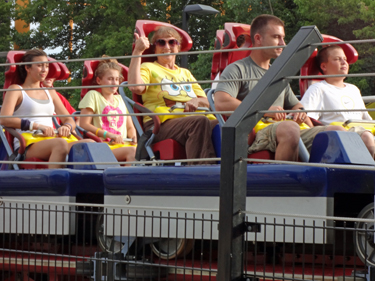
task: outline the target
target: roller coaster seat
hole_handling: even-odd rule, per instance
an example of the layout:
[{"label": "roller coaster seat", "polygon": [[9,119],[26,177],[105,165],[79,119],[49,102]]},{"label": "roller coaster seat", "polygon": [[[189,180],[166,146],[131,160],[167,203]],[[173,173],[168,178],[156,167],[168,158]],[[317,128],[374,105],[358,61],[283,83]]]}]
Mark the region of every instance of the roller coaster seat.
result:
[{"label": "roller coaster seat", "polygon": [[[224,30],[219,30],[216,32],[215,47],[216,50],[222,49],[226,50],[233,49],[248,48],[252,46],[250,35],[250,25],[246,24],[236,23],[224,23]],[[213,58],[211,73],[211,78],[213,79],[224,70],[226,66],[236,61],[244,58],[250,55],[251,51],[247,50],[242,51],[226,52],[214,53]],[[240,36],[243,36],[244,41],[242,45],[238,47],[237,41]]]},{"label": "roller coaster seat", "polygon": [[[63,63],[58,62],[54,63],[49,63],[49,70],[47,78],[54,78],[57,80],[63,80],[69,77],[70,73],[67,67]],[[11,65],[6,68],[5,74],[4,89],[7,89],[10,85],[15,84],[21,84],[18,73],[18,65]],[[8,51],[6,63],[19,63],[26,51]],[[52,58],[48,57],[49,62],[55,60]]]},{"label": "roller coaster seat", "polygon": [[[190,50],[192,46],[192,40],[188,33],[170,24],[162,22],[146,20],[137,20],[135,28],[136,32],[141,36],[145,36],[148,37],[161,26],[165,26],[173,28],[179,33],[182,38],[182,41],[180,47],[180,51],[182,52]],[[152,145],[152,149],[155,154],[159,155],[160,159],[163,160],[186,159],[186,155],[185,148],[180,144],[176,141],[172,139],[167,139],[153,144]],[[143,102],[141,96],[133,94],[133,101],[143,107]],[[156,60],[156,57],[150,57],[146,58],[142,58],[142,62],[152,62]],[[153,54],[154,50],[151,48],[147,50],[142,54]],[[138,116],[137,118],[139,123],[143,128],[143,121],[142,117]],[[136,107],[133,112],[139,113]],[[134,43],[133,48],[134,50]]]},{"label": "roller coaster seat", "polygon": [[[83,98],[90,89],[90,86],[96,85],[95,76],[95,72],[100,62],[100,60],[88,60],[84,62],[83,72],[82,85],[83,86],[87,86],[87,88],[83,88],[81,91],[81,99]],[[80,135],[85,138],[89,138],[95,141],[100,143],[103,142],[101,138],[98,137],[94,134],[84,129],[79,126],[76,126],[77,130]],[[124,78],[124,80],[127,80],[128,74],[128,67],[120,63],[119,64],[122,70],[122,74]],[[77,111],[74,115],[79,115],[81,111]],[[100,92],[100,88],[96,88],[95,90]]]},{"label": "roller coaster seat", "polygon": [[[156,156],[157,154],[161,160],[186,159],[185,147],[176,141],[172,139],[168,139],[152,144],[151,147]],[[132,97],[134,102],[140,107],[146,108],[143,105],[142,96],[133,93]],[[143,116],[137,116],[138,121],[143,130]],[[137,107],[134,107],[134,113],[141,113]],[[158,130],[153,133],[157,134]]]},{"label": "roller coaster seat", "polygon": [[[55,63],[50,63],[47,78],[54,78],[57,80],[64,80],[68,78],[70,74],[70,72],[64,63],[57,62]],[[15,84],[21,84],[18,73],[18,65],[12,65],[8,66],[5,72],[5,76],[4,89],[8,89],[10,85]],[[14,137],[18,138],[20,142],[20,147],[17,154],[23,154],[26,146],[24,138],[18,132],[10,128],[6,128],[4,133],[10,148],[13,152],[13,141]],[[43,161],[34,157],[25,159],[25,161],[36,162],[36,164],[25,164],[19,165],[19,168],[24,169],[42,169],[47,168],[47,165],[37,164],[37,162]],[[25,53],[25,51],[9,51],[7,55],[7,63],[16,63],[21,62],[22,57]],[[52,58],[48,57],[49,62],[55,60]]]},{"label": "roller coaster seat", "polygon": [[[316,49],[302,67],[300,71],[301,76],[316,75],[322,75],[316,62],[317,51]],[[346,44],[340,44],[347,58],[347,63],[351,64],[355,63],[358,59],[358,53],[356,49],[350,44],[344,43]],[[301,98],[309,86],[314,83],[323,80],[323,78],[319,79],[313,78],[315,79],[300,79],[299,84]],[[323,43],[327,43],[327,45],[332,42],[342,42],[342,40],[336,37],[328,35],[322,34],[323,38]]]},{"label": "roller coaster seat", "polygon": [[[8,146],[6,147],[11,150],[12,153],[13,151],[13,157],[10,156],[12,155],[8,155],[8,159],[10,158],[17,157],[18,154],[20,156],[19,157],[24,154],[26,148],[26,144],[25,140],[22,135],[18,133],[15,129],[11,128],[4,128],[5,132],[1,131],[0,134],[4,134],[7,141],[6,145],[5,143],[3,144]],[[24,169],[44,169],[48,168],[48,166],[44,164],[38,164],[38,162],[44,162],[44,161],[40,159],[35,157],[31,157],[31,158],[24,159],[24,161],[33,162],[35,162],[35,164],[23,164],[15,165],[19,167],[17,168]],[[18,138],[18,139],[20,143],[20,147],[17,152],[17,155],[14,154],[13,146],[13,142],[15,137]]]},{"label": "roller coaster seat", "polygon": [[[155,31],[160,27],[164,26],[173,28],[178,32],[182,39],[182,41],[180,45],[180,51],[183,52],[189,51],[191,48],[193,43],[191,38],[188,34],[187,32],[170,24],[162,22],[147,20],[137,20],[135,27],[135,32],[139,34],[139,36],[143,36],[147,37],[151,36],[151,33]],[[142,58],[142,63],[145,62],[152,62],[156,60],[156,57],[144,57],[146,58]],[[144,50],[143,55],[152,54],[154,53],[154,49],[151,47],[145,51]],[[133,45],[133,50],[134,48],[134,43]]]},{"label": "roller coaster seat", "polygon": [[[83,75],[82,82],[82,86],[86,86],[88,87],[82,89],[81,92],[81,100],[85,95],[90,89],[91,91],[90,86],[96,85],[95,78],[95,72],[100,62],[100,60],[88,60],[84,62]],[[120,63],[119,64],[122,69],[122,74],[124,78],[124,81],[127,81],[128,73],[128,67]],[[98,88],[94,90],[101,91]]]}]

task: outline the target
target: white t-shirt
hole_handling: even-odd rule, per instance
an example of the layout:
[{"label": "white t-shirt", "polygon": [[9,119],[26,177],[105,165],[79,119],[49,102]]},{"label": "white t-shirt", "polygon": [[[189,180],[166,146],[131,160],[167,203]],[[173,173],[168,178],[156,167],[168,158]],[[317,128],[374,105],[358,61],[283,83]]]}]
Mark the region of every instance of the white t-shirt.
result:
[{"label": "white t-shirt", "polygon": [[367,111],[361,112],[360,111],[354,112],[342,112],[341,109],[365,109],[365,106],[358,88],[352,84],[344,83],[345,87],[341,88],[330,84],[325,81],[321,81],[310,86],[301,100],[301,103],[306,110],[339,110],[336,112],[311,112],[307,113],[308,116],[320,121],[325,125],[328,125],[333,122],[344,122],[350,119],[372,120],[371,116],[369,115]]}]

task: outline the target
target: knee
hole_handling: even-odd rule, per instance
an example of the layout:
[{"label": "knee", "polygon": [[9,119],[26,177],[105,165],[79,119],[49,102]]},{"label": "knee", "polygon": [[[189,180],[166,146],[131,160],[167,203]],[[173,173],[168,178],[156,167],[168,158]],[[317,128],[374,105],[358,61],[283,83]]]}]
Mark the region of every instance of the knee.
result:
[{"label": "knee", "polygon": [[56,152],[63,154],[68,154],[69,150],[68,144],[65,140],[60,138],[56,138],[54,143],[53,150]]},{"label": "knee", "polygon": [[361,137],[364,143],[368,146],[374,146],[374,137],[371,132],[366,131],[362,133]]},{"label": "knee", "polygon": [[327,127],[326,131],[348,131],[343,127],[341,126],[331,125]]},{"label": "knee", "polygon": [[298,124],[294,122],[288,121],[286,121],[279,124],[276,131],[276,137],[277,135],[278,142],[283,141],[287,141],[293,143],[298,143],[300,136],[300,128]]}]

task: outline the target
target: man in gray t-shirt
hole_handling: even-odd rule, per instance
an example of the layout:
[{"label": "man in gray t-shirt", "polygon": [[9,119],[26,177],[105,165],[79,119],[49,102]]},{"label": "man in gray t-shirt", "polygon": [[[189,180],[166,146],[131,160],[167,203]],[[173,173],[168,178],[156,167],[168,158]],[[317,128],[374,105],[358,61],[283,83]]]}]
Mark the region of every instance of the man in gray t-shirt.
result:
[{"label": "man in gray t-shirt", "polygon": [[[313,139],[317,133],[328,129],[335,130],[339,130],[339,128],[328,128],[324,126],[313,127],[311,121],[303,111],[291,114],[294,122],[290,121],[274,123],[257,132],[255,140],[249,148],[249,153],[253,153],[261,150],[269,150],[275,153],[275,159],[280,160],[298,161],[298,146],[300,136],[308,149],[310,149]],[[272,49],[264,49],[252,50],[250,56],[227,66],[220,77],[220,81],[231,79],[238,79],[261,78],[270,66],[270,60],[278,57],[282,53],[282,48],[274,48]],[[285,35],[283,22],[277,17],[270,15],[262,15],[255,18],[251,25],[250,35],[254,47],[271,46],[281,46],[285,45],[284,39]],[[217,111],[234,111],[240,104],[246,95],[250,93],[258,81],[247,81],[218,83],[215,93],[215,106]],[[303,106],[294,95],[289,85],[279,93],[280,95],[269,109],[274,111],[291,110],[303,110]],[[286,119],[286,113],[268,113],[263,116],[272,118],[276,121],[281,121]],[[299,124],[304,123],[313,128],[300,130]]]}]

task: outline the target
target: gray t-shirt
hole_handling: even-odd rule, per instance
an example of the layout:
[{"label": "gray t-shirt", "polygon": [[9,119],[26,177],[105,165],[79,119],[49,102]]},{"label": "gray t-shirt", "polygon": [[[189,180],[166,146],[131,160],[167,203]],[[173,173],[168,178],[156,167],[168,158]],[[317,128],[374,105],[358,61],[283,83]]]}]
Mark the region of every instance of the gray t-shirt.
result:
[{"label": "gray t-shirt", "polygon": [[[226,67],[220,77],[220,81],[224,80],[233,79],[238,79],[261,78],[265,74],[267,70],[258,66],[250,57],[246,57],[231,64]],[[225,92],[238,99],[242,101],[249,92],[254,88],[258,81],[258,80],[253,81],[249,81],[227,82],[218,83],[217,87],[215,92],[220,91]],[[279,96],[272,105],[275,106],[280,106],[287,110],[292,108],[299,102],[291,89],[289,83],[288,86],[282,90]]]}]

